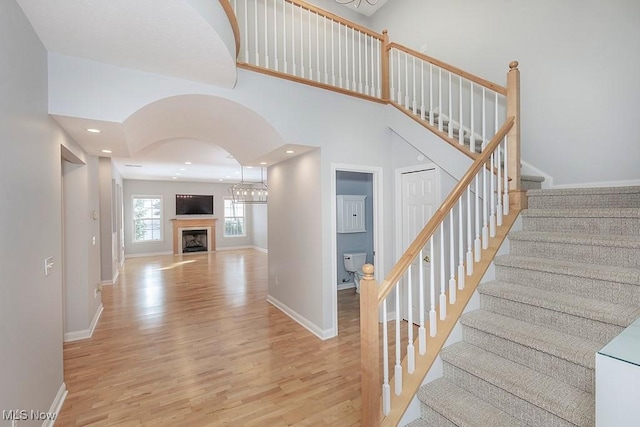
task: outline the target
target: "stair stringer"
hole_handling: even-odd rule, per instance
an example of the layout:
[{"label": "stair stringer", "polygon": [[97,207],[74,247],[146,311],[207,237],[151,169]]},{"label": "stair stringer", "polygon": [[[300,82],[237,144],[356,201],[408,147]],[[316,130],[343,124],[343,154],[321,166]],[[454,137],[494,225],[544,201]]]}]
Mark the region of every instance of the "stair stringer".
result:
[{"label": "stair stringer", "polygon": [[451,176],[457,181],[461,179],[473,163],[473,159],[455,148],[402,112],[392,105],[386,106],[387,112],[388,125],[391,130],[409,144],[422,153]]},{"label": "stair stringer", "polygon": [[[416,398],[416,394],[428,375],[445,344],[456,342],[455,336],[449,343],[449,338],[458,325],[461,316],[476,293],[477,287],[483,280],[487,271],[493,264],[493,260],[507,240],[507,235],[517,221],[520,212],[512,209],[509,214],[504,216],[502,226],[496,227],[496,236],[489,239],[488,249],[482,252],[482,260],[474,265],[474,271],[472,275],[465,278],[465,289],[457,292],[457,302],[447,308],[447,318],[443,320],[437,319],[437,327],[438,333],[435,337],[427,339],[427,352],[423,355],[417,354],[415,358],[415,370],[413,375],[407,375],[407,358],[402,359],[403,385],[403,390],[412,392],[403,392],[402,396],[391,395],[391,411],[381,422],[382,427],[396,426],[403,416],[412,401]],[[429,380],[436,379],[430,376]],[[389,383],[393,383],[393,377]]]}]

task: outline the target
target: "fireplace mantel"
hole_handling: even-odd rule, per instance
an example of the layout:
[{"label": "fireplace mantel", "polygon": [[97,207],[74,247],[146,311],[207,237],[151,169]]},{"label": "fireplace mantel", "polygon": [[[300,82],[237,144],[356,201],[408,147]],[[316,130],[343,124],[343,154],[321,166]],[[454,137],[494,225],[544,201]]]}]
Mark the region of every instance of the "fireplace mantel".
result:
[{"label": "fireplace mantel", "polygon": [[196,228],[194,227],[210,228],[211,232],[211,245],[209,248],[210,252],[216,250],[216,246],[215,231],[217,218],[195,218],[191,219],[177,218],[171,220],[173,224],[173,254],[180,254],[179,242],[182,242],[182,236],[179,236],[179,229],[184,228]]}]

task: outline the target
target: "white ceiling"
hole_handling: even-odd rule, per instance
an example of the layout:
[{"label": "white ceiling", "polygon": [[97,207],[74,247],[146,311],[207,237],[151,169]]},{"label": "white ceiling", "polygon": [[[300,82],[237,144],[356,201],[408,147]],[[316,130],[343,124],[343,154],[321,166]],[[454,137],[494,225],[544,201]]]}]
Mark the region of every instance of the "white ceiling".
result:
[{"label": "white ceiling", "polygon": [[[269,166],[293,155],[284,151],[294,151],[296,155],[309,151],[314,147],[286,144],[269,123],[250,110],[225,99],[199,95],[191,95],[165,99],[145,106],[121,123],[107,122],[86,118],[51,115],[90,155],[111,157],[124,179],[145,179],[218,182],[223,181],[239,182],[240,164],[244,165],[244,178],[253,182],[260,179],[261,162]],[[84,0],[17,0],[48,51],[119,66],[232,88],[236,83],[236,64],[227,47],[214,27],[209,23],[217,21],[201,15],[192,5],[194,0],[112,0],[106,1]],[[89,128],[99,129],[101,133],[88,133]],[[363,3],[361,11],[369,9]]]}]

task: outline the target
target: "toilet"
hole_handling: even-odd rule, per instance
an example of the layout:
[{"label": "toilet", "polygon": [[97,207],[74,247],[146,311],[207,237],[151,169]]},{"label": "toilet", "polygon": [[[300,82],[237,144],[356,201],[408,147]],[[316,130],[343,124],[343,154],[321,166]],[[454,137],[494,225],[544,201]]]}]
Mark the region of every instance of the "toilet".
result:
[{"label": "toilet", "polygon": [[343,253],[344,265],[346,271],[350,273],[353,277],[356,288],[356,292],[360,294],[360,280],[363,275],[362,268],[366,263],[367,253]]}]

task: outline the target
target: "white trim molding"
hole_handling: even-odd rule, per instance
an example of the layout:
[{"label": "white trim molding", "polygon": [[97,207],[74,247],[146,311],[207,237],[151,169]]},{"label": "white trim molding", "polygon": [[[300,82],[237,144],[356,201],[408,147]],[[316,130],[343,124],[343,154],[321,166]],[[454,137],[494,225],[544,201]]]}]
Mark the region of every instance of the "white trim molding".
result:
[{"label": "white trim molding", "polygon": [[268,249],[256,246],[252,246],[253,249],[259,251],[259,252],[268,253]]},{"label": "white trim molding", "polygon": [[173,251],[170,251],[166,252],[161,252],[149,253],[131,254],[127,254],[125,255],[125,259],[132,258],[149,257],[154,256],[173,255]]},{"label": "white trim molding", "polygon": [[65,383],[63,382],[60,387],[54,399],[47,415],[49,419],[45,420],[42,425],[42,427],[53,427],[58,417],[64,402],[67,396],[68,392],[67,388]]},{"label": "white trim molding", "polygon": [[354,282],[352,281],[348,282],[338,284],[337,289],[338,291],[350,289],[354,289],[356,287]]},{"label": "white trim molding", "polygon": [[568,189],[606,187],[617,187],[636,186],[640,186],[640,179],[633,180],[607,181],[586,183],[566,184],[552,185],[552,189]]},{"label": "white trim molding", "polygon": [[322,340],[326,340],[335,337],[335,330],[333,329],[323,330],[313,323],[277,299],[270,295],[267,295],[267,301],[310,332]]},{"label": "white trim molding", "polygon": [[68,332],[64,334],[64,342],[71,342],[91,338],[96,327],[100,317],[103,311],[103,305],[101,302],[88,329],[78,331]]}]

